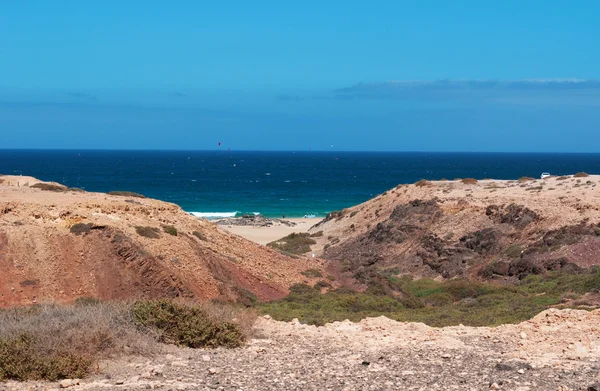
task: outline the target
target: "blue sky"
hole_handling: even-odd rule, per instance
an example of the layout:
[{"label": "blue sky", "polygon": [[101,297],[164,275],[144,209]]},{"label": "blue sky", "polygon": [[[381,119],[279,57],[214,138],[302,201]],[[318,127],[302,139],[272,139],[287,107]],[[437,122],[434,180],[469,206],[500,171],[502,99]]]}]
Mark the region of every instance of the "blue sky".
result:
[{"label": "blue sky", "polygon": [[596,49],[600,31],[596,16],[600,13],[600,3],[592,1],[451,1],[289,2],[275,1],[177,1],[25,1],[0,3],[0,148],[215,149],[220,141],[221,148],[315,150],[329,149],[346,150],[503,151],[597,152],[600,141],[600,51]]}]

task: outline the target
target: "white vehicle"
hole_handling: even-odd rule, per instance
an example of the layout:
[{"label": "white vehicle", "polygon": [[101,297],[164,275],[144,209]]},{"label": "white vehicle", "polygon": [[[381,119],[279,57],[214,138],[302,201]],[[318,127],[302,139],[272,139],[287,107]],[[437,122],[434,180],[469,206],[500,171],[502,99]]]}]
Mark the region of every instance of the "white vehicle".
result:
[{"label": "white vehicle", "polygon": [[541,175],[541,179],[547,178],[551,176],[551,174],[546,172],[543,172]]}]

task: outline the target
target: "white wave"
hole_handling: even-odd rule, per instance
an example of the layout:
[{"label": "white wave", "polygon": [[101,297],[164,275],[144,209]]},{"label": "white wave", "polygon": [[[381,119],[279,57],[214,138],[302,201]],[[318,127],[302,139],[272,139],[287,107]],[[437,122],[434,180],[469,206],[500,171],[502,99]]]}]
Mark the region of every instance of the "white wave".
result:
[{"label": "white wave", "polygon": [[235,217],[238,212],[234,212],[188,212],[192,215],[198,217],[210,219],[224,218]]}]

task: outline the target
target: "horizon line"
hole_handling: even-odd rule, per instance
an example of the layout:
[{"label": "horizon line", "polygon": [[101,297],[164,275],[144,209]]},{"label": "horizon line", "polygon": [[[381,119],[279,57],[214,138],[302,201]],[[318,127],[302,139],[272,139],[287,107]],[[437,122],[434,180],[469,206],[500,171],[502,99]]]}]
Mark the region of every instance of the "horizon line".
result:
[{"label": "horizon line", "polygon": [[217,149],[139,149],[117,148],[0,148],[0,152],[5,151],[76,151],[99,152],[223,152],[227,153],[242,152],[279,152],[302,153],[322,152],[329,153],[426,153],[465,154],[600,154],[600,151],[595,152],[551,151],[479,151],[423,150],[341,150],[322,149],[306,150],[282,149],[235,149],[231,150]]}]

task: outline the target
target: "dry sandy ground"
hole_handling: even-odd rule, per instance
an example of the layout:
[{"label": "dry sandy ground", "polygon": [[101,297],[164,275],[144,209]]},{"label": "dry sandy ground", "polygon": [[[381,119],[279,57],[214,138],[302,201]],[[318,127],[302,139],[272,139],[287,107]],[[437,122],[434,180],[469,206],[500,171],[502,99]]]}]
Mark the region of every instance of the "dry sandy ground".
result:
[{"label": "dry sandy ground", "polygon": [[242,226],[223,225],[218,227],[224,230],[230,232],[257,243],[264,245],[293,233],[300,233],[307,232],[314,225],[321,221],[321,218],[290,218],[286,221],[291,221],[296,223],[296,226],[290,227],[280,223],[275,222],[272,226],[266,227]]},{"label": "dry sandy ground", "polygon": [[[600,380],[600,310],[588,311],[550,309],[519,325],[504,325],[496,328],[459,326],[442,328],[432,328],[420,323],[401,323],[382,317],[365,319],[359,323],[337,322],[320,327],[303,325],[297,322],[278,322],[266,317],[258,319],[256,326],[257,337],[246,346],[237,349],[197,350],[168,347],[159,355],[152,357],[135,357],[102,363],[100,373],[86,380],[71,382],[70,390],[137,390],[151,389],[172,390],[416,390],[477,390],[546,391],[597,390]],[[0,387],[7,390],[36,390],[59,389],[59,383],[10,383]]]}]

